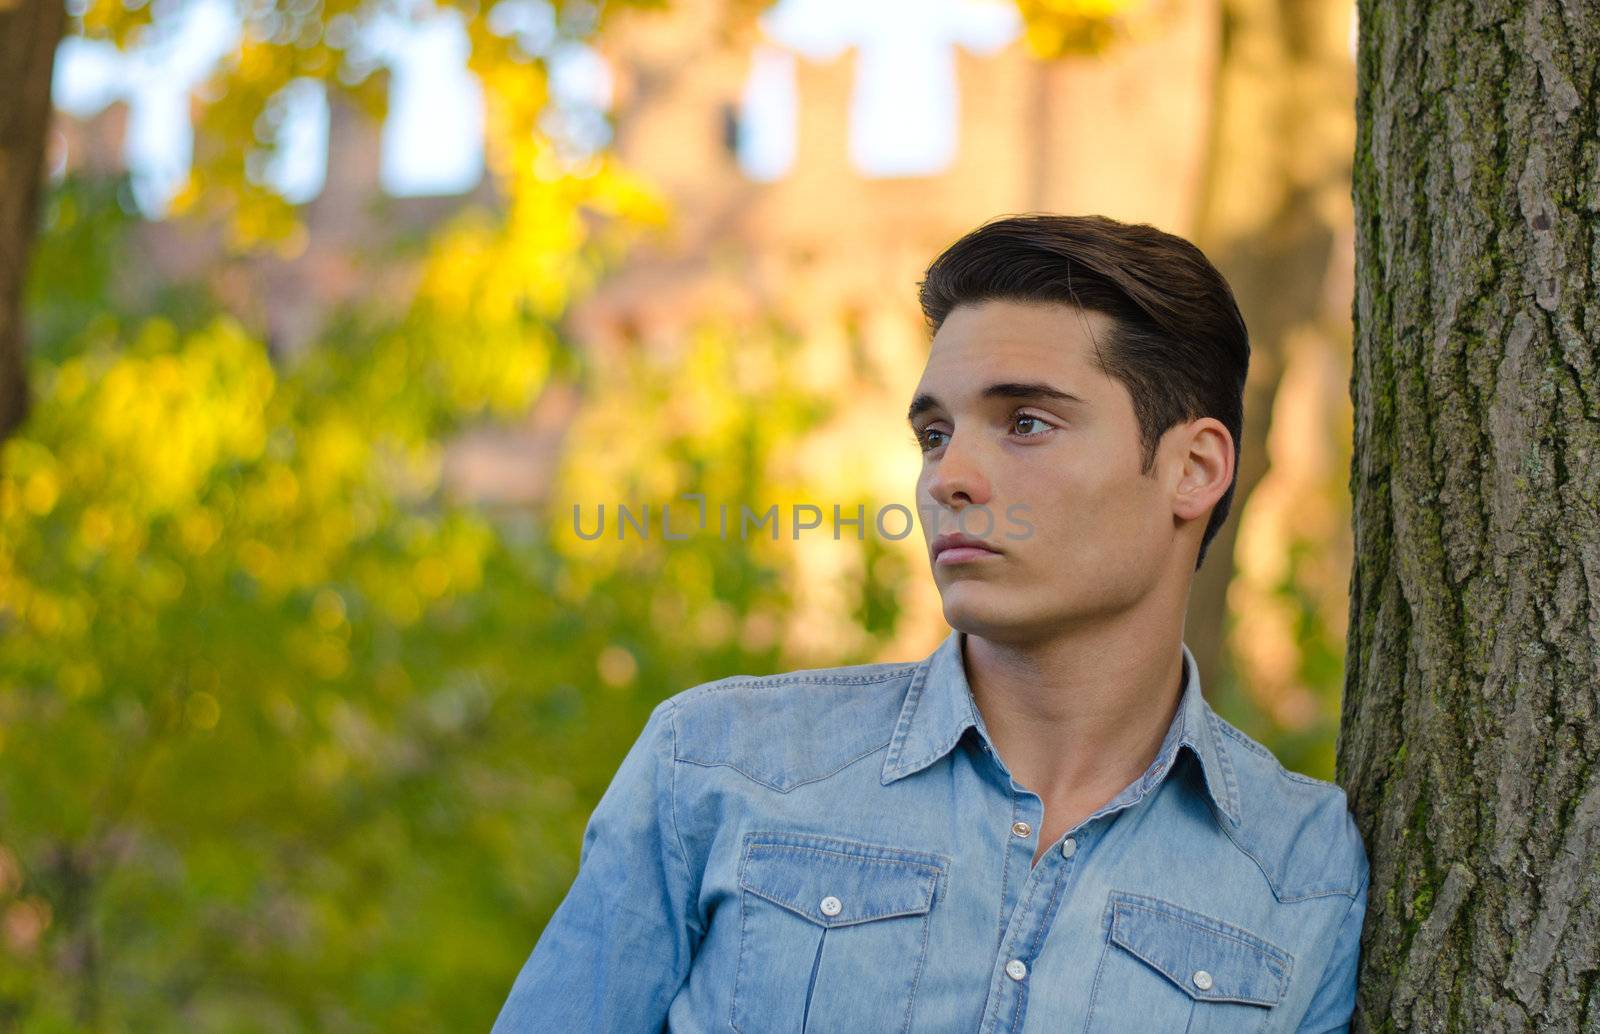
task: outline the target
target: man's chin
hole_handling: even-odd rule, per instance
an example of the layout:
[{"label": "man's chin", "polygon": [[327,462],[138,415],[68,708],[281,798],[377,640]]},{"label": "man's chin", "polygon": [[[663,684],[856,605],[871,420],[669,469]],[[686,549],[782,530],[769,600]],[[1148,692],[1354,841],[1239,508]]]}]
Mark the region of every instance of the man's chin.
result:
[{"label": "man's chin", "polygon": [[961,585],[947,587],[942,596],[943,612],[947,623],[952,628],[969,634],[997,640],[1007,640],[1025,632],[1039,623],[1020,607],[1013,592],[1008,599],[1005,591],[997,586]]}]

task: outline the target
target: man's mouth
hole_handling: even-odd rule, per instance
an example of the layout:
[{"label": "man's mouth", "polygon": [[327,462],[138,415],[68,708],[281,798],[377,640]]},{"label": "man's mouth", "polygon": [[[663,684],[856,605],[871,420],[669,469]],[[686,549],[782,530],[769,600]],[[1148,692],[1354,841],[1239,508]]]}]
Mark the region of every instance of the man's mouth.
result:
[{"label": "man's mouth", "polygon": [[977,562],[997,558],[1002,555],[1001,551],[991,546],[983,539],[959,533],[946,533],[940,535],[934,540],[933,549],[934,563],[941,565],[946,565]]}]

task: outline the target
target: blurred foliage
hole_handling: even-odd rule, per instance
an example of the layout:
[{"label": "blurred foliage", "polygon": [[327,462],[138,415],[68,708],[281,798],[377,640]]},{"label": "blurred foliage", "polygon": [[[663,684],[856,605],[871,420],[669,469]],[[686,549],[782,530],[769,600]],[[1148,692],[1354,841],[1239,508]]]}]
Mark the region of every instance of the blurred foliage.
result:
[{"label": "blurred foliage", "polygon": [[1024,42],[1031,54],[1046,61],[1099,54],[1116,45],[1138,39],[1174,17],[1174,5],[1182,0],[1015,0],[1024,22]]},{"label": "blurred foliage", "polygon": [[[770,478],[768,456],[828,413],[829,403],[799,388],[788,368],[794,342],[776,325],[699,327],[671,363],[643,354],[585,355],[563,339],[556,316],[636,227],[660,216],[633,182],[596,173],[524,183],[527,232],[469,208],[437,234],[412,301],[397,314],[353,305],[304,358],[283,370],[241,324],[181,291],[142,312],[107,306],[123,217],[111,188],[68,179],[53,190],[31,285],[37,411],[0,457],[0,1009],[0,1029],[26,1031],[486,1030],[544,921],[570,883],[583,824],[651,707],[666,694],[724,674],[775,669],[794,573],[783,544],[693,539],[586,543],[571,531],[570,504],[702,492],[708,499],[781,501],[804,488]],[[589,403],[571,432],[554,503],[544,512],[493,515],[451,503],[440,487],[442,438],[474,422],[520,412],[559,378],[582,385]],[[896,613],[876,589],[868,606],[885,629]],[[613,214],[610,236],[585,232],[596,212]]]},{"label": "blurred foliage", "polygon": [[[1308,591],[1306,567],[1315,562],[1325,543],[1305,537],[1297,537],[1289,544],[1289,570],[1273,589],[1289,610],[1297,661],[1294,672],[1296,683],[1309,689],[1317,707],[1311,720],[1291,726],[1281,722],[1263,722],[1258,738],[1271,747],[1286,768],[1329,780],[1334,778],[1335,747],[1340,721],[1340,706],[1345,673],[1345,636],[1342,627],[1332,627],[1322,599]],[[1258,722],[1265,713],[1258,704],[1251,712]]]},{"label": "blurred foliage", "polygon": [[[1308,716],[1297,713],[1292,721],[1275,717],[1270,701],[1261,698],[1272,690],[1234,669],[1224,671],[1216,687],[1207,686],[1207,696],[1218,714],[1269,748],[1288,770],[1326,780],[1334,780],[1336,747],[1345,674],[1345,637],[1342,627],[1327,610],[1327,601],[1308,591],[1306,567],[1319,558],[1327,543],[1307,537],[1290,542],[1290,570],[1271,590],[1287,619],[1295,649],[1295,664],[1289,674],[1293,688],[1308,695],[1314,709]],[[1231,613],[1228,632],[1236,634]]]},{"label": "blurred foliage", "polygon": [[[290,89],[305,83],[321,84],[376,120],[385,116],[387,89],[382,52],[374,44],[399,26],[448,14],[461,17],[470,45],[468,65],[484,91],[488,165],[513,210],[540,192],[523,192],[521,180],[551,175],[551,139],[541,124],[550,111],[548,62],[563,48],[588,39],[621,9],[662,7],[660,0],[443,0],[439,4],[377,0],[236,0],[241,38],[194,94],[196,147],[187,184],[172,201],[171,213],[220,217],[233,247],[243,250],[272,245],[292,255],[305,235],[296,208],[268,185],[265,172],[279,160],[279,129]],[[86,38],[110,40],[123,49],[151,45],[176,32],[186,0],[71,0],[71,31]],[[538,209],[515,211],[504,227],[509,234],[539,233]]]},{"label": "blurred foliage", "polygon": [[[278,130],[291,87],[307,82],[322,84],[374,118],[383,118],[387,96],[381,56],[370,43],[389,26],[448,13],[460,16],[470,43],[469,66],[484,90],[487,160],[514,207],[521,195],[516,181],[541,169],[542,119],[550,109],[548,62],[563,45],[588,38],[627,8],[665,8],[669,0],[444,0],[426,3],[378,0],[236,0],[242,37],[196,94],[196,147],[188,181],[172,202],[172,212],[214,215],[224,219],[232,245],[243,250],[272,244],[291,254],[300,246],[305,232],[294,207],[267,185],[264,172],[278,160]],[[1096,54],[1167,20],[1174,0],[1015,0],[1024,20],[1026,45],[1034,55],[1049,59]],[[72,31],[88,38],[109,40],[124,48],[150,43],[174,30],[184,0],[71,0]],[[773,0],[729,0],[723,16],[731,23],[757,17]],[[529,227],[526,220],[515,216],[508,225],[512,232]]]},{"label": "blurred foliage", "polygon": [[[1325,422],[1319,420],[1313,433],[1325,436],[1326,455],[1312,443],[1303,456],[1272,455],[1273,467],[1241,517],[1241,542],[1261,536],[1271,561],[1262,572],[1241,561],[1229,591],[1228,635],[1235,672],[1225,674],[1211,700],[1220,714],[1269,747],[1289,770],[1333,781],[1345,675],[1349,572],[1352,552],[1350,497],[1347,480],[1353,439],[1353,412],[1342,397]],[[1281,476],[1292,480],[1292,494],[1268,483]],[[1277,407],[1292,404],[1286,387],[1280,389]]]},{"label": "blurred foliage", "polygon": [[[404,304],[375,300],[338,311],[315,346],[286,369],[199,284],[174,284],[132,306],[115,302],[128,185],[67,179],[52,189],[29,285],[36,410],[0,458],[0,1029],[24,1031],[486,1030],[515,973],[571,879],[584,823],[652,706],[668,693],[724,674],[774,670],[791,605],[792,551],[765,541],[585,542],[569,531],[569,504],[700,493],[710,500],[783,502],[802,487],[772,480],[767,459],[829,410],[789,376],[794,341],[780,326],[705,325],[690,336],[684,361],[586,353],[564,337],[560,318],[667,210],[648,185],[603,154],[574,163],[539,126],[548,101],[542,51],[490,29],[487,8],[465,0],[473,68],[485,88],[495,209],[465,206],[433,235]],[[294,242],[298,213],[259,182],[272,145],[274,101],[297,77],[321,78],[381,113],[381,95],[351,49],[374,20],[408,12],[336,1],[243,7],[245,39],[201,93],[198,153],[178,213],[223,217],[235,248]],[[546,510],[495,515],[453,503],[440,486],[443,440],[470,425],[518,415],[563,379],[587,397]],[[128,44],[164,26],[146,4],[95,2],[82,10],[78,31]],[[549,47],[597,28],[596,8],[563,3]],[[866,578],[862,605],[879,631],[894,626],[894,598]]]},{"label": "blurred foliage", "polygon": [[[697,491],[713,499],[781,499],[799,489],[765,481],[770,453],[828,411],[790,379],[782,328],[701,327],[681,362],[580,356],[512,297],[547,289],[552,313],[565,288],[538,280],[571,242],[557,235],[516,269],[475,263],[483,229],[471,213],[438,237],[435,270],[402,318],[352,310],[291,371],[275,368],[261,342],[224,314],[103,311],[84,302],[110,293],[84,275],[114,271],[121,210],[72,178],[54,190],[35,276],[37,414],[0,458],[0,824],[0,1027],[25,1031],[152,1029],[235,1031],[485,1029],[548,913],[568,886],[583,823],[651,706],[668,693],[729,672],[773,670],[787,601],[782,544],[731,547],[714,537],[587,544],[572,533],[568,510],[494,517],[448,503],[438,488],[441,436],[483,413],[521,411],[551,378],[575,378],[591,396],[566,456],[562,503]],[[873,599],[880,627],[893,625],[893,605]]]}]

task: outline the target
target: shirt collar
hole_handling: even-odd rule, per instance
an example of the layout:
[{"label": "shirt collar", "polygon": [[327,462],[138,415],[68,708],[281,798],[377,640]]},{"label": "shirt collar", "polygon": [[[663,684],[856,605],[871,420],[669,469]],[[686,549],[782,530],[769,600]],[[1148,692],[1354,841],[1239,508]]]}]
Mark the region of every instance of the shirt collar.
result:
[{"label": "shirt collar", "polygon": [[[992,744],[972,695],[964,664],[964,633],[953,629],[937,649],[917,665],[885,757],[881,780],[884,785],[927,767],[950,751],[970,726]],[[1177,759],[1178,748],[1187,745],[1200,763],[1206,790],[1217,811],[1236,827],[1241,824],[1240,801],[1234,768],[1213,711],[1202,694],[1196,661],[1186,643],[1181,644],[1186,677],[1178,708],[1152,764],[1129,789],[1136,800],[1165,779]]]}]

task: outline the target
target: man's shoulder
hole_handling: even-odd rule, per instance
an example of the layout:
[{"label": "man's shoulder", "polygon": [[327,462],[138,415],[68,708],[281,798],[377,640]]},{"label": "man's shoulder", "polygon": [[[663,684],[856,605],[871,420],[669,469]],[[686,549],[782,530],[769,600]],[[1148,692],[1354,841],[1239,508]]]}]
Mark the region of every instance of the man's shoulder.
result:
[{"label": "man's shoulder", "polygon": [[716,707],[732,701],[759,699],[771,703],[812,699],[816,688],[841,690],[847,695],[858,695],[852,690],[908,680],[918,666],[919,661],[898,661],[797,669],[767,674],[735,674],[698,684],[681,691],[668,698],[681,714],[696,708]]},{"label": "man's shoulder", "polygon": [[907,661],[804,668],[763,675],[736,674],[699,684],[674,694],[660,705],[672,713],[676,760],[692,764],[733,768],[745,777],[782,793],[823,778],[886,746],[891,739],[906,692],[919,662]]},{"label": "man's shoulder", "polygon": [[1363,841],[1352,815],[1345,790],[1336,783],[1287,769],[1270,749],[1212,711],[1212,716],[1232,765],[1240,801],[1241,825],[1230,833],[1239,847],[1256,860],[1280,900],[1287,901],[1336,894],[1354,897],[1367,875],[1368,864]]}]

